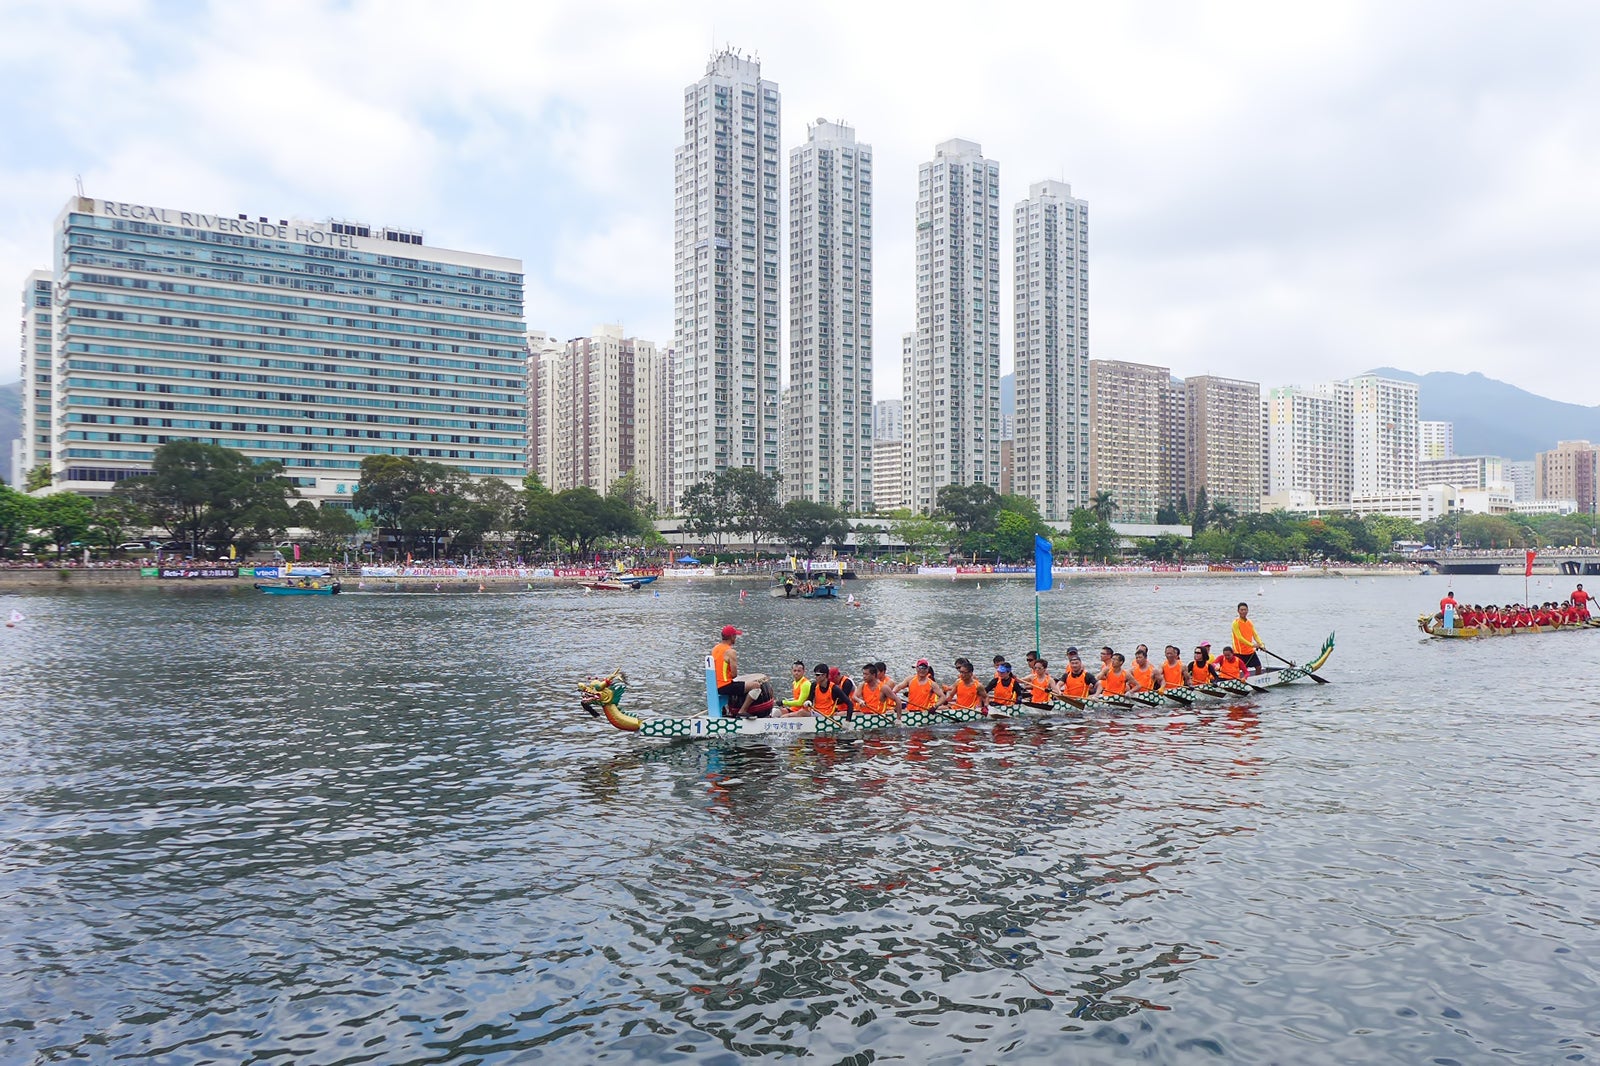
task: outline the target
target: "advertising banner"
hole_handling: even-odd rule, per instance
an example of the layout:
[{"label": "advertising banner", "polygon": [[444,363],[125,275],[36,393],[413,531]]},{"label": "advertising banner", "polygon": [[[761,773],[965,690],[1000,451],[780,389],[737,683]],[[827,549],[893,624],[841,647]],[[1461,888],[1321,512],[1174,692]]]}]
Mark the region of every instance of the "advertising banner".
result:
[{"label": "advertising banner", "polygon": [[157,568],[159,579],[233,579],[238,577],[237,569],[223,565],[203,565],[185,564],[183,565],[164,565]]}]

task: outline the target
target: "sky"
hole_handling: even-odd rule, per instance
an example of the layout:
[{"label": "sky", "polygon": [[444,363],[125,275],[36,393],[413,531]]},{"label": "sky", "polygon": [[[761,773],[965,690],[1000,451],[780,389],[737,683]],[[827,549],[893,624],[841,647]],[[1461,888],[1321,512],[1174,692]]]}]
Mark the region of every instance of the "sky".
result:
[{"label": "sky", "polygon": [[[352,219],[424,230],[427,244],[511,256],[525,263],[527,325],[565,339],[617,321],[632,335],[672,344],[672,155],[682,136],[682,93],[724,46],[755,56],[782,93],[782,165],[816,118],[848,121],[875,152],[875,395],[899,396],[901,334],[912,326],[915,171],[948,138],[976,139],[1001,168],[1005,321],[1010,322],[1010,210],[1034,181],[1064,179],[1090,206],[1090,355],[1239,377],[1268,386],[1329,380],[1387,364],[1414,371],[1475,371],[1573,402],[1600,405],[1600,373],[1591,368],[1600,329],[1600,70],[1600,5],[1585,2],[1083,3],[888,4],[818,0],[804,5],[276,0],[271,4],[0,0],[0,294],[51,261],[51,226],[80,177],[89,196],[222,214]],[[17,378],[18,352],[0,344],[0,382]]]}]

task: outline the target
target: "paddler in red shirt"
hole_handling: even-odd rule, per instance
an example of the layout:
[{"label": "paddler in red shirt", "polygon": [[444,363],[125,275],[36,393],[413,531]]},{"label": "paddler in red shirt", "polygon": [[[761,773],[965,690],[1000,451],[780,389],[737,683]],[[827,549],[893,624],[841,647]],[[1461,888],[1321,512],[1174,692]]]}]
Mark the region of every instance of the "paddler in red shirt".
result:
[{"label": "paddler in red shirt", "polygon": [[1584,589],[1582,583],[1578,583],[1575,589],[1569,598],[1574,607],[1578,609],[1582,621],[1589,621],[1590,614],[1587,604],[1591,597]]}]

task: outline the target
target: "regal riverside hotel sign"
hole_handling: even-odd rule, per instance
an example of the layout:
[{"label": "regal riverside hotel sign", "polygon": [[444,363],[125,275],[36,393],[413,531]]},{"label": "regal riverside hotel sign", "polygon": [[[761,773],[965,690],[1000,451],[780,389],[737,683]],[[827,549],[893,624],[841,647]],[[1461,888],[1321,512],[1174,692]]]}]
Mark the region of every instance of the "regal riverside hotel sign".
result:
[{"label": "regal riverside hotel sign", "polygon": [[278,224],[258,219],[233,217],[175,210],[107,200],[96,201],[101,216],[168,225],[313,245],[354,249],[359,248],[359,238],[352,234],[344,234],[302,223]]}]

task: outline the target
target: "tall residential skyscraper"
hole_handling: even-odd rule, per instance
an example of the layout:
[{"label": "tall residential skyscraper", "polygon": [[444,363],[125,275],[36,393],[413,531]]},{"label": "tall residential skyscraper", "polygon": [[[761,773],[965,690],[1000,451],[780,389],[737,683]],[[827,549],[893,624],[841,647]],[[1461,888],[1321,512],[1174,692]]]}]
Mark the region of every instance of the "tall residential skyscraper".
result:
[{"label": "tall residential skyscraper", "polygon": [[526,474],[526,364],[522,263],[518,260],[426,246],[421,233],[364,224],[224,216],[73,196],[55,223],[55,353],[52,464],[59,487],[105,492],[115,481],[149,469],[155,448],[172,440],[194,440],[240,450],[255,460],[278,460],[305,497],[319,501],[346,502],[359,481],[361,460],[370,455],[410,456],[516,484]]},{"label": "tall residential skyscraper", "polygon": [[937,146],[934,159],[919,166],[916,218],[916,330],[912,353],[904,365],[908,506],[925,514],[934,510],[939,487],[980,483],[998,490],[1000,474],[1000,220],[998,163],[984,158],[978,143],[952,139]]},{"label": "tall residential skyscraper", "polygon": [[657,377],[655,393],[657,408],[655,412],[656,442],[655,484],[651,488],[651,496],[662,514],[672,511],[675,497],[674,453],[678,433],[675,397],[677,360],[675,349],[668,348],[661,352],[656,364]]},{"label": "tall residential skyscraper", "polygon": [[1262,458],[1260,386],[1256,383],[1205,375],[1186,378],[1188,488],[1192,503],[1204,487],[1209,505],[1227,502],[1236,513],[1259,512],[1261,503]]},{"label": "tall residential skyscraper", "polygon": [[764,474],[779,473],[780,250],[779,95],[777,84],[762,79],[759,62],[726,50],[712,56],[704,77],[686,88],[684,96],[684,141],[675,154],[675,405],[674,504],[694,482],[730,467],[751,467]]},{"label": "tall residential skyscraper", "polygon": [[1339,381],[1314,385],[1271,388],[1268,393],[1267,494],[1276,495],[1292,492],[1308,492],[1319,506],[1348,503],[1352,494],[1352,393],[1349,383]]},{"label": "tall residential skyscraper", "polygon": [[858,142],[851,127],[820,119],[808,129],[808,141],[790,153],[790,296],[789,373],[795,442],[784,458],[785,496],[823,502],[852,512],[870,508],[872,496],[872,155],[871,145]]},{"label": "tall residential skyscraper", "polygon": [[1352,414],[1352,498],[1376,497],[1416,491],[1419,444],[1418,411],[1418,387],[1416,383],[1366,375],[1350,379]]},{"label": "tall residential skyscraper", "polygon": [[598,326],[592,336],[571,340],[561,354],[552,360],[548,379],[551,395],[543,410],[551,421],[549,475],[540,474],[548,489],[556,492],[586,486],[604,495],[622,474],[635,473],[642,491],[651,497],[659,483],[656,419],[666,408],[658,399],[660,355],[652,341],[624,337],[621,326]]},{"label": "tall residential skyscraper", "polygon": [[[1117,505],[1116,519],[1131,522],[1153,522],[1159,507],[1176,501],[1167,495],[1172,437],[1182,436],[1181,425],[1175,435],[1168,421],[1179,408],[1168,397],[1174,390],[1169,368],[1110,360],[1091,360],[1088,364],[1090,426],[1089,485],[1088,497],[1108,491]],[[1088,498],[1075,506],[1087,506]]]},{"label": "tall residential skyscraper", "polygon": [[526,464],[529,472],[537,474],[546,488],[550,486],[554,471],[552,466],[558,422],[554,405],[556,392],[553,375],[565,349],[545,332],[530,330],[526,333],[527,355],[527,428],[528,444]]},{"label": "tall residential skyscraper", "polygon": [[[1014,341],[1016,398],[1015,445],[1015,492],[1033,499],[1046,520],[1063,520],[1087,501],[1090,491],[1090,379],[1088,297],[1088,204],[1072,196],[1069,184],[1050,180],[1032,184],[1028,198],[1016,204],[1014,219]],[[1154,512],[1140,503],[1138,513]]]},{"label": "tall residential skyscraper", "polygon": [[1453,423],[1448,421],[1438,421],[1418,420],[1419,438],[1419,460],[1438,460],[1449,459],[1455,457],[1453,433]]},{"label": "tall residential skyscraper", "polygon": [[53,275],[48,271],[33,271],[27,277],[22,294],[20,352],[21,389],[21,431],[20,480],[16,487],[21,489],[29,472],[39,465],[49,466],[53,460],[51,447],[53,386],[52,329]]}]

